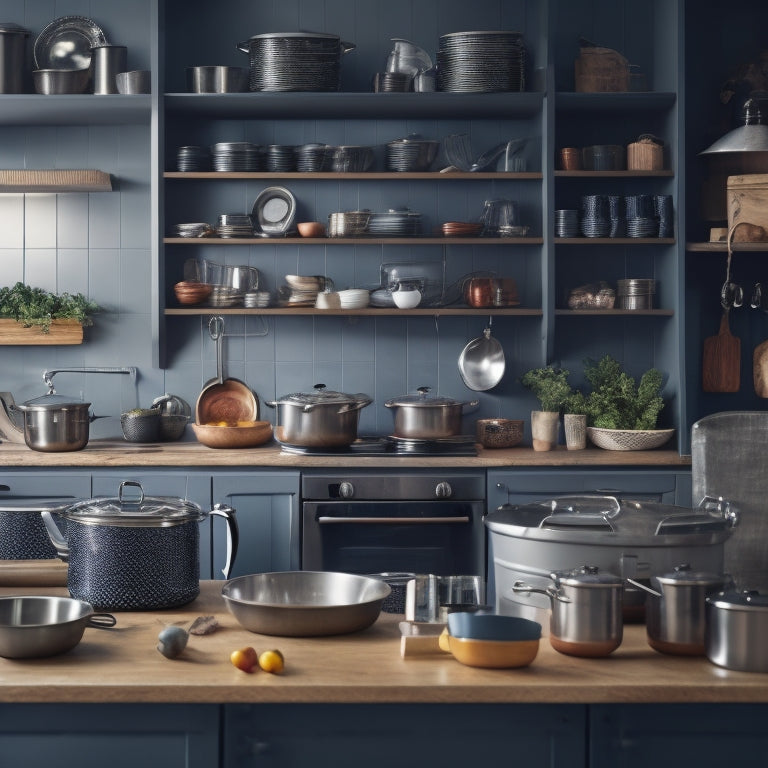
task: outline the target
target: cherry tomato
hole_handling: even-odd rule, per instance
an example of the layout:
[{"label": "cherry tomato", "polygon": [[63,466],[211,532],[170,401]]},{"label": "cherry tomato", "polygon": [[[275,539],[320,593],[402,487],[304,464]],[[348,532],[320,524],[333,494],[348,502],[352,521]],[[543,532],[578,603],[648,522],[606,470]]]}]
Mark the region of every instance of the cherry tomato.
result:
[{"label": "cherry tomato", "polygon": [[258,655],[254,648],[250,647],[246,647],[233,651],[230,656],[231,663],[237,668],[248,673],[253,672],[258,663]]}]

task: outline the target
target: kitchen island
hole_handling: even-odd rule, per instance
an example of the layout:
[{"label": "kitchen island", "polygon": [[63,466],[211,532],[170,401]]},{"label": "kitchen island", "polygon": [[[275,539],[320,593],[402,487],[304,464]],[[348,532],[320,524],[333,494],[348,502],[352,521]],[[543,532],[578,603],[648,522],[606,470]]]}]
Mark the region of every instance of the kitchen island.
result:
[{"label": "kitchen island", "polygon": [[[722,766],[726,755],[738,749],[737,766],[762,766],[767,744],[763,722],[768,708],[768,676],[722,670],[704,659],[664,656],[647,647],[643,626],[626,626],[623,645],[607,659],[580,659],[557,654],[543,637],[535,662],[523,669],[487,670],[465,667],[446,654],[401,658],[397,615],[384,614],[367,630],[337,637],[287,638],[253,634],[240,627],[220,597],[221,582],[203,582],[200,598],[179,609],[149,612],[118,612],[114,629],[87,629],[80,644],[66,654],[46,659],[19,661],[0,659],[0,747],[8,765],[42,766],[52,754],[63,765],[78,755],[78,766],[104,765],[106,748],[111,768],[138,764],[193,766],[384,766],[399,761],[401,765],[464,765],[471,757],[507,761],[500,764],[565,768],[619,766],[680,766],[684,757],[699,767]],[[221,628],[209,636],[193,636],[180,658],[168,661],[154,649],[158,633],[167,624],[187,625],[198,615],[215,615]],[[229,652],[248,644],[259,650],[278,647],[286,657],[284,674],[243,673],[229,663]],[[67,594],[61,587],[1,588],[1,593]]]}]

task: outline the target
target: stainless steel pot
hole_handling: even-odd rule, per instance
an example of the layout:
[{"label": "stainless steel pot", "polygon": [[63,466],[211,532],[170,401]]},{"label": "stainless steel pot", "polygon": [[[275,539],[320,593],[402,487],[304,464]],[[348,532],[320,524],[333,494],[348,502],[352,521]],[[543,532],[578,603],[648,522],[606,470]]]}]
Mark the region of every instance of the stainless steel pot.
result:
[{"label": "stainless steel pot", "polygon": [[768,672],[768,645],[765,640],[768,635],[768,596],[753,590],[719,592],[706,598],[706,622],[705,643],[706,655],[709,661],[724,668],[748,672]]},{"label": "stainless steel pot", "polygon": [[385,407],[392,409],[394,418],[394,429],[393,434],[397,437],[411,439],[437,439],[451,437],[462,433],[462,419],[465,407],[476,407],[480,401],[460,402],[447,397],[429,396],[430,387],[419,387],[416,395],[407,395],[391,399],[385,402]]},{"label": "stainless steel pot", "polygon": [[545,589],[535,588],[518,581],[512,588],[517,592],[536,592],[547,595],[551,600],[550,641],[553,648],[564,654],[583,657],[606,657],[620,646],[623,636],[622,602],[623,590],[623,581],[620,577],[600,570],[597,566],[586,565],[570,571],[554,572],[550,575],[555,585]]},{"label": "stainless steel pot", "polygon": [[[575,567],[580,563],[590,563],[619,576],[649,584],[652,576],[667,573],[682,562],[690,563],[693,569],[715,573],[723,573],[724,547],[738,519],[738,514],[727,501],[704,499],[697,508],[588,495],[571,497],[561,497],[542,502],[522,505],[505,504],[485,516],[485,525],[489,532],[488,560],[494,566],[488,583],[497,612],[532,619],[546,626],[549,601],[536,594],[515,593],[511,587],[518,580],[541,587],[549,586],[552,572]],[[643,621],[645,616],[645,591],[631,586],[624,589],[623,610],[625,620]]]},{"label": "stainless steel pot", "polygon": [[199,524],[210,514],[224,517],[227,522],[227,561],[222,573],[228,577],[235,559],[238,541],[237,525],[232,507],[216,505],[208,514],[192,501],[168,497],[145,497],[141,485],[133,480],[120,483],[118,497],[92,499],[78,502],[59,512],[67,522],[65,539],[48,511],[40,512],[59,558],[69,563],[67,583],[71,596],[106,610],[149,610],[174,607],[188,603],[199,595]]},{"label": "stainless steel pot", "polygon": [[357,438],[357,431],[361,409],[372,402],[372,398],[362,393],[348,394],[326,390],[325,384],[316,384],[314,393],[298,393],[287,395],[275,401],[267,402],[267,405],[278,409],[275,436],[280,443],[292,446],[314,448],[334,448],[350,446]]},{"label": "stainless steel pot", "polygon": [[659,652],[675,655],[705,655],[706,599],[709,595],[723,590],[728,580],[726,576],[692,570],[689,564],[675,566],[674,571],[650,578],[653,591],[648,593],[646,604],[646,625],[648,644]]},{"label": "stainless steel pot", "polygon": [[92,417],[89,410],[91,404],[87,402],[77,402],[62,396],[48,394],[14,407],[22,412],[24,420],[24,436],[26,445],[33,450],[44,452],[60,452],[81,450],[87,445],[89,437],[89,427]]}]

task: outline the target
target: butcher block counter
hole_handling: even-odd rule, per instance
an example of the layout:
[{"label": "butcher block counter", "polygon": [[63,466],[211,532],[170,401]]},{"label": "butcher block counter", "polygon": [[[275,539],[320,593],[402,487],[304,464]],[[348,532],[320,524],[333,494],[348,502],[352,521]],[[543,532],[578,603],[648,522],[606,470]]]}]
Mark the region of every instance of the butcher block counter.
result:
[{"label": "butcher block counter", "polygon": [[[383,613],[372,627],[350,635],[314,638],[269,637],[245,631],[229,613],[220,593],[223,582],[203,582],[200,597],[182,608],[149,612],[115,612],[117,623],[113,629],[87,628],[80,643],[68,653],[46,659],[18,660],[0,659],[0,703],[99,703],[294,703],[317,704],[335,703],[374,704],[405,702],[418,703],[747,703],[768,702],[768,676],[722,670],[704,659],[666,656],[649,649],[642,625],[626,626],[623,645],[607,659],[584,659],[565,656],[554,651],[545,637],[533,665],[522,669],[486,670],[464,666],[446,654],[401,658],[398,622],[402,616]],[[155,648],[158,633],[168,624],[187,626],[200,615],[215,615],[221,628],[208,636],[191,636],[185,652],[175,660],[166,659]],[[243,673],[229,663],[230,651],[249,645],[260,651],[278,647],[286,658],[284,674]],[[10,588],[0,587],[0,594],[68,594],[62,587]]]},{"label": "butcher block counter", "polygon": [[616,466],[639,467],[690,467],[690,456],[680,455],[674,450],[625,451],[608,451],[600,449],[569,451],[563,446],[554,451],[535,451],[529,447],[518,447],[507,449],[484,449],[478,445],[478,456],[359,456],[354,454],[332,455],[298,455],[282,452],[276,441],[251,449],[212,449],[193,441],[147,444],[130,443],[122,440],[91,440],[83,450],[64,452],[47,452],[33,451],[22,444],[4,443],[0,446],[0,467],[121,467],[125,466],[148,467],[166,466],[183,467],[269,467],[292,468],[326,467],[451,468],[534,467]]}]

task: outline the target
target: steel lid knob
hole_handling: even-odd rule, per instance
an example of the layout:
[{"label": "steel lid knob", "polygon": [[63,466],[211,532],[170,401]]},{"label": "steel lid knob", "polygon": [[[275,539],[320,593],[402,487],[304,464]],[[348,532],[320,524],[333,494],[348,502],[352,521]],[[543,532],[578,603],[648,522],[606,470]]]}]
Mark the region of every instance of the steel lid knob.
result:
[{"label": "steel lid knob", "polygon": [[435,496],[438,498],[450,498],[453,492],[451,486],[448,482],[443,481],[438,483],[435,489]]},{"label": "steel lid knob", "polygon": [[352,483],[348,481],[342,481],[339,486],[339,493],[340,497],[345,498],[352,498],[355,492],[354,487]]}]

